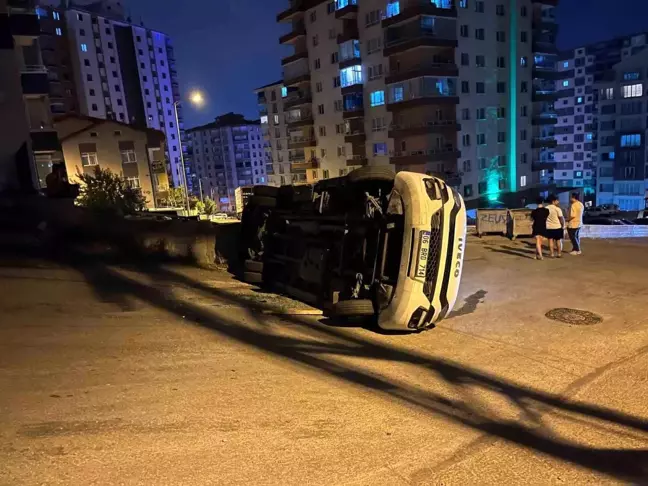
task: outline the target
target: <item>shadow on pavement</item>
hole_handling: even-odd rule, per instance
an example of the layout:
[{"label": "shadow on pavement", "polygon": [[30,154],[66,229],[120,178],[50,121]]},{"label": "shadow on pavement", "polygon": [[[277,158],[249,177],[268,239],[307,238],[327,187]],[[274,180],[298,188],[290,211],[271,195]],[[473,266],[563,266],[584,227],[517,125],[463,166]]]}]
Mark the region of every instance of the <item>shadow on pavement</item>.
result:
[{"label": "shadow on pavement", "polygon": [[[571,442],[556,435],[543,424],[543,415],[555,414],[579,421],[587,421],[587,426],[610,433],[609,426],[626,427],[625,434],[648,441],[648,421],[607,408],[574,401],[539,390],[526,387],[453,362],[366,339],[356,334],[352,335],[344,329],[326,326],[295,316],[282,316],[282,320],[298,325],[312,340],[275,334],[265,322],[270,318],[262,314],[263,306],[221,289],[216,289],[166,268],[158,266],[141,266],[137,269],[155,284],[149,284],[125,275],[122,268],[76,254],[67,254],[66,264],[82,273],[99,298],[124,303],[136,298],[196,325],[208,328],[222,336],[298,365],[381,394],[434,415],[523,447],[618,479],[637,482],[648,478],[648,449],[591,448]],[[336,356],[352,356],[410,364],[418,367],[421,372],[433,373],[444,380],[455,393],[449,398],[335,359]],[[213,311],[187,301],[182,301],[156,287],[174,285],[189,287],[199,293],[249,309],[258,326],[250,327],[233,319],[216,316]],[[509,420],[493,416],[474,399],[473,388],[499,393],[520,410],[518,420]],[[486,295],[478,293],[465,301],[469,307],[477,304]]]}]

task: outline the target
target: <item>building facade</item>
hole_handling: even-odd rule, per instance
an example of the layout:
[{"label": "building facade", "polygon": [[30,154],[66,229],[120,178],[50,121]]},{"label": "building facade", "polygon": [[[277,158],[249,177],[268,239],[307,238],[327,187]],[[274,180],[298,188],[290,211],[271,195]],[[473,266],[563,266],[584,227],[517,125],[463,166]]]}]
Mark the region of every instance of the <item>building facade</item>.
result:
[{"label": "building facade", "polygon": [[648,128],[648,49],[645,49],[645,34],[641,38],[631,42],[622,51],[622,60],[613,67],[595,86],[598,93],[598,111],[597,204],[615,204],[625,211],[633,211],[644,209],[648,190],[648,154],[646,150],[646,135]]},{"label": "building facade", "polygon": [[169,182],[165,164],[164,133],[158,130],[137,128],[136,126],[109,120],[73,115],[66,115],[55,120],[55,126],[61,142],[68,176],[70,183],[79,183],[79,174],[93,174],[97,168],[106,169],[123,177],[131,187],[140,188],[147,201],[147,208],[163,207],[169,188]]},{"label": "building facade", "polygon": [[274,152],[274,140],[286,137],[292,172],[304,170],[308,181],[341,175],[362,165],[391,165],[398,169],[437,174],[458,188],[467,200],[497,202],[505,195],[549,186],[553,181],[542,173],[542,162],[553,160],[553,141],[545,143],[547,127],[556,124],[555,95],[556,22],[553,12],[558,0],[510,0],[495,2],[472,0],[331,1],[295,0],[276,20],[290,24],[290,30],[279,42],[293,46],[293,53],[282,60],[284,75],[282,89],[286,130],[272,131],[275,113],[265,104],[274,159],[284,155]]},{"label": "building facade", "polygon": [[198,188],[197,195],[212,198],[222,212],[235,212],[235,191],[237,187],[269,183],[266,168],[268,161],[260,122],[247,120],[242,115],[231,113],[217,117],[214,122],[201,126],[188,129],[187,134],[189,142],[189,157],[191,166],[196,175]]},{"label": "building facade", "polygon": [[175,104],[180,98],[173,47],[170,38],[165,34],[133,23],[124,16],[121,2],[109,0],[97,2],[70,2],[65,9],[58,0],[41,0],[38,10],[43,33],[42,53],[49,75],[51,112],[55,114],[77,114],[116,121],[159,130],[166,133],[168,168],[174,186],[182,186],[186,176],[182,172],[181,146],[179,142],[183,132],[181,108],[176,119]]},{"label": "building facade", "polygon": [[50,110],[48,74],[42,60],[40,48],[40,27],[34,4],[28,0],[0,0],[0,192],[7,190],[33,191],[44,187],[46,174],[50,172],[52,163],[61,159],[60,146],[53,126]]}]

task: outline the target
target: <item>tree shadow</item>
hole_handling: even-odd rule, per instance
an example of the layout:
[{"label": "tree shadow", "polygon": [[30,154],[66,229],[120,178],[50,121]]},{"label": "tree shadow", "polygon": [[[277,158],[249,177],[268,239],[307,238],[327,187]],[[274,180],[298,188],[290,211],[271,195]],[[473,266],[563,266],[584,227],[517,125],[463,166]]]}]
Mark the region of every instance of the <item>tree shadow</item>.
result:
[{"label": "tree shadow", "polygon": [[[206,308],[177,298],[137,279],[124,275],[120,270],[92,259],[76,256],[68,259],[69,265],[82,273],[100,298],[137,299],[183,319],[187,322],[210,329],[219,335],[294,364],[381,394],[439,417],[543,454],[622,480],[635,481],[648,479],[648,449],[590,448],[550,434],[537,424],[542,424],[541,409],[546,415],[556,411],[570,416],[577,415],[583,420],[596,420],[648,435],[648,420],[606,408],[574,401],[496,377],[470,367],[385,343],[368,340],[361,336],[295,316],[281,316],[284,322],[301,326],[299,331],[307,337],[290,337],[272,332],[272,326],[262,322],[269,318],[262,313],[264,306],[250,302],[226,290],[214,288],[164,267],[146,266],[138,269],[152,281],[186,286],[201,294],[247,308],[260,326],[250,327],[239,321],[221,316]],[[390,378],[334,358],[347,356],[415,365],[422,372],[432,373],[441,378],[452,388],[458,398],[449,398],[394,378]],[[481,407],[466,394],[470,389],[491,391],[501,395],[518,407],[520,417],[533,419],[533,426],[489,414],[486,407]],[[479,292],[465,300],[475,305]]]},{"label": "tree shadow", "polygon": [[534,252],[532,252],[519,248],[507,246],[498,247],[486,246],[485,248],[492,252],[504,254],[530,259],[534,259]]}]

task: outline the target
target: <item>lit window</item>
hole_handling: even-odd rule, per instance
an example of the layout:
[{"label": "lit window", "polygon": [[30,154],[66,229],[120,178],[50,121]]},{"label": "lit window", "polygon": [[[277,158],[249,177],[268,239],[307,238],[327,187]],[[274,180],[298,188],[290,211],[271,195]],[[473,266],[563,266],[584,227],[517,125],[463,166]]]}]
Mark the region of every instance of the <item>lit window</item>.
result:
[{"label": "lit window", "polygon": [[562,84],[563,84],[563,87],[568,87],[569,85],[569,80],[564,80]]},{"label": "lit window", "polygon": [[387,144],[385,143],[374,143],[373,146],[373,154],[376,156],[383,155],[387,155]]},{"label": "lit window", "polygon": [[126,177],[126,182],[129,188],[140,188],[140,182],[138,178],[139,177],[128,177],[127,179]]},{"label": "lit window", "polygon": [[404,90],[402,86],[397,86],[392,88],[392,101],[394,102],[398,102],[403,101],[404,97]]},{"label": "lit window", "polygon": [[57,27],[55,30],[57,36],[62,36],[62,29]]},{"label": "lit window", "polygon": [[357,84],[361,84],[363,82],[362,75],[362,65],[356,65],[345,68],[340,71],[341,86],[345,87]]},{"label": "lit window", "polygon": [[384,92],[385,91],[381,90],[380,91],[376,91],[372,92],[370,96],[371,100],[371,106],[373,107],[383,105],[385,104]]},{"label": "lit window", "polygon": [[621,138],[621,147],[637,147],[641,145],[641,135],[639,134],[631,134],[627,135],[622,135]]},{"label": "lit window", "polygon": [[628,73],[624,73],[623,79],[632,81],[633,80],[638,80],[640,76],[640,73],[638,72],[626,72]]},{"label": "lit window", "polygon": [[282,87],[281,89],[281,93],[283,98],[287,97],[288,93],[288,91],[287,87]]},{"label": "lit window", "polygon": [[53,12],[53,14],[52,14],[54,19],[56,20],[60,20],[60,14],[57,12]]},{"label": "lit window", "polygon": [[569,66],[569,61],[564,61],[563,64],[563,68],[568,68]]},{"label": "lit window", "polygon": [[615,152],[613,151],[611,153],[610,151],[608,155],[609,159],[610,160],[615,160]]},{"label": "lit window", "polygon": [[87,52],[88,51],[87,44],[83,43],[81,45],[81,49],[83,52]]},{"label": "lit window", "polygon": [[521,187],[525,187],[527,184],[527,176],[521,176],[520,179],[520,185]]},{"label": "lit window", "polygon": [[641,84],[636,84],[632,85],[629,85],[623,86],[623,97],[626,98],[637,97],[641,97],[643,94],[643,85]]},{"label": "lit window", "polygon": [[260,121],[261,124],[267,124],[268,122],[268,117],[266,114],[265,116],[261,116]]},{"label": "lit window", "polygon": [[398,1],[394,1],[396,2],[391,2],[387,4],[387,9],[386,14],[387,18],[397,15],[400,13],[400,2]]},{"label": "lit window", "polygon": [[98,165],[98,160],[97,153],[95,152],[82,152],[81,155],[82,166],[93,166]]},{"label": "lit window", "polygon": [[135,151],[131,149],[126,149],[128,150],[123,150],[121,151],[121,155],[122,163],[126,164],[127,163],[136,163],[137,159]]}]

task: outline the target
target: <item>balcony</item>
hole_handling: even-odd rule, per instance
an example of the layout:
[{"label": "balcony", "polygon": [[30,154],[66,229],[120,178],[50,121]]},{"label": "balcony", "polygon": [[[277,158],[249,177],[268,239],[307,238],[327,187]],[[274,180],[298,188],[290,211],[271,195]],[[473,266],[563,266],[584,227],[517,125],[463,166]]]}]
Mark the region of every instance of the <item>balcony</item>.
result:
[{"label": "balcony", "polygon": [[312,115],[306,115],[302,117],[290,118],[286,118],[286,124],[288,128],[295,128],[313,125],[314,121]]},{"label": "balcony", "polygon": [[291,21],[302,16],[306,9],[305,1],[299,0],[291,2],[291,6],[287,9],[278,14],[276,18],[277,22],[282,22]]},{"label": "balcony", "polygon": [[397,165],[422,165],[433,162],[456,161],[461,155],[460,151],[453,147],[446,147],[444,148],[430,149],[418,151],[410,151],[400,152],[398,151],[390,152],[390,163]]},{"label": "balcony", "polygon": [[352,19],[357,17],[358,11],[357,0],[336,0],[336,6],[335,17],[338,19]]},{"label": "balcony", "polygon": [[56,130],[52,129],[46,129],[44,130],[33,130],[30,132],[32,145],[32,150],[35,152],[55,152],[61,150],[61,145]]},{"label": "balcony", "polygon": [[41,66],[26,66],[21,74],[21,82],[23,94],[28,96],[31,95],[37,96],[46,95],[49,93],[49,82],[46,69]]},{"label": "balcony", "polygon": [[[388,87],[388,91],[387,110],[391,112],[407,109],[420,106],[437,105],[455,105],[459,103],[459,98],[453,85],[448,84],[439,86],[439,82],[432,85],[426,85],[421,82],[418,86],[414,86],[416,92],[405,93],[403,87],[398,92],[396,87]],[[427,78],[418,78],[422,80]],[[408,89],[412,87],[411,83]]]},{"label": "balcony", "polygon": [[445,62],[433,62],[416,64],[408,67],[390,70],[386,78],[386,84],[394,83],[414,78],[425,76],[435,76],[454,77],[458,76],[458,69],[453,59]]},{"label": "balcony", "polygon": [[397,32],[398,36],[389,34],[396,31],[387,31],[383,52],[384,56],[386,57],[420,47],[449,47],[456,48],[458,44],[457,38],[452,38],[454,34],[448,33],[442,33],[415,25],[415,27],[402,32]]},{"label": "balcony", "polygon": [[297,26],[290,32],[284,35],[279,38],[279,44],[290,44],[296,42],[300,38],[305,36],[306,34],[305,28],[302,26]]},{"label": "balcony", "polygon": [[556,21],[543,20],[533,22],[532,27],[535,31],[547,32],[551,32],[555,33],[558,29],[558,25]]},{"label": "balcony", "polygon": [[557,124],[558,120],[558,116],[555,114],[542,114],[533,116],[532,121],[532,125],[553,125]]},{"label": "balcony", "polygon": [[388,136],[391,138],[411,136],[433,133],[440,133],[457,132],[461,130],[461,125],[455,120],[428,120],[428,121],[409,123],[399,123],[401,124],[392,123],[389,129]]},{"label": "balcony", "polygon": [[551,102],[555,101],[560,98],[559,93],[553,90],[534,90],[532,97],[532,102]]},{"label": "balcony", "polygon": [[537,137],[532,140],[532,149],[550,148],[554,148],[558,145],[557,141],[554,137],[550,136],[551,137]]},{"label": "balcony", "polygon": [[40,26],[38,18],[36,14],[32,12],[22,12],[12,13],[9,17],[9,25],[11,34],[15,36],[30,37],[36,37],[40,36]]},{"label": "balcony", "polygon": [[419,5],[412,1],[409,2],[410,6],[401,11],[398,15],[391,16],[382,20],[382,27],[385,28],[424,15],[429,16],[453,18],[457,18],[457,11],[453,4],[455,2],[447,2],[447,4],[452,6],[448,8],[438,7],[430,1],[424,0],[420,0]]},{"label": "balcony", "polygon": [[538,79],[556,81],[561,79],[573,77],[573,71],[571,75],[567,72],[561,72],[556,70],[552,67],[550,68],[538,66],[534,66],[532,73],[532,77]]},{"label": "balcony", "polygon": [[165,162],[161,161],[151,161],[151,171],[154,173],[165,173],[166,171],[166,166]]},{"label": "balcony", "polygon": [[533,42],[532,49],[534,53],[549,54],[558,54],[559,51],[554,42],[538,40]]},{"label": "balcony", "polygon": [[301,52],[298,52],[290,56],[283,58],[281,62],[282,66],[294,62],[304,59],[308,59],[308,52],[305,50]]},{"label": "balcony", "polygon": [[554,7],[558,6],[559,0],[531,0],[531,3],[536,4],[540,4],[546,6]]},{"label": "balcony", "polygon": [[320,165],[318,161],[316,159],[314,160],[305,161],[301,162],[297,162],[291,163],[291,170],[294,171],[304,171],[310,169],[318,169]]},{"label": "balcony", "polygon": [[342,33],[337,35],[337,43],[342,44],[348,41],[353,40],[359,40],[359,34],[357,22],[354,20],[344,20],[343,23]]},{"label": "balcony", "polygon": [[345,134],[345,142],[353,144],[360,144],[366,142],[366,135],[364,131],[360,129]]},{"label": "balcony", "polygon": [[309,137],[292,137],[288,139],[288,149],[298,149],[303,148],[312,147],[316,145],[316,140],[314,136]]},{"label": "balcony", "polygon": [[555,163],[551,162],[533,162],[532,165],[532,171],[535,172],[539,172],[544,170],[548,171],[551,171],[555,169]]},{"label": "balcony", "polygon": [[302,83],[306,83],[310,82],[310,72],[306,72],[304,73],[291,75],[291,77],[286,77],[284,80],[284,86],[289,87],[287,86],[292,86],[297,85]]},{"label": "balcony", "polygon": [[347,167],[360,166],[365,166],[368,164],[368,160],[366,156],[360,155],[354,155],[347,159],[346,163]]},{"label": "balcony", "polygon": [[285,98],[284,105],[284,110],[288,110],[302,105],[310,105],[312,102],[312,96],[309,94],[305,95],[299,96],[290,96]]}]

